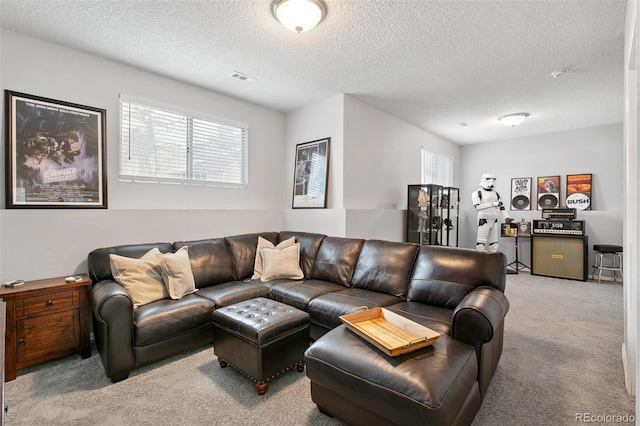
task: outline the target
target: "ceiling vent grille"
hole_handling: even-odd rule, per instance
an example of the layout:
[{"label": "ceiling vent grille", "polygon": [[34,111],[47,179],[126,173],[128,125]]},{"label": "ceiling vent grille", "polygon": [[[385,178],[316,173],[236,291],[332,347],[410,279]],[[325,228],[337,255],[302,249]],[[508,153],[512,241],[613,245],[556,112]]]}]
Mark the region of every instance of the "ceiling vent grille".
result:
[{"label": "ceiling vent grille", "polygon": [[245,74],[235,71],[231,74],[231,77],[241,81],[254,81],[255,79]]}]

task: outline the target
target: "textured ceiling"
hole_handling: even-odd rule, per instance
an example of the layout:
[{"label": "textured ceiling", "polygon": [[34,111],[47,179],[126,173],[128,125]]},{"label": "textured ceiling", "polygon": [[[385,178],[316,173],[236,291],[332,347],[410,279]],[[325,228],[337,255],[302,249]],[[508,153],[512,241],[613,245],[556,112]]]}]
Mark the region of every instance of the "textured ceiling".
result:
[{"label": "textured ceiling", "polygon": [[[445,0],[327,0],[328,14],[316,29],[299,35],[282,27],[271,14],[271,0],[185,0],[181,1],[125,0],[1,0],[1,25],[6,28],[183,81],[285,112],[343,93],[460,145],[622,122],[623,111],[623,59],[625,0],[529,0],[525,1]],[[523,111],[532,115],[519,127],[509,128],[496,121],[498,116]],[[240,81],[229,77],[235,70],[252,77],[255,81]],[[555,80],[550,72],[564,67],[569,71]]]}]

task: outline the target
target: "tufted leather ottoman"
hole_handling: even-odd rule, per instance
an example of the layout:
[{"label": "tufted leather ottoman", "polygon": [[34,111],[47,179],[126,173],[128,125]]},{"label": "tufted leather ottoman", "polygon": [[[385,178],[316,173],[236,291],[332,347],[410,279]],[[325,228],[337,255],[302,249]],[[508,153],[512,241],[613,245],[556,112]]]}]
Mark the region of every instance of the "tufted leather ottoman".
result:
[{"label": "tufted leather ottoman", "polygon": [[473,347],[443,334],[432,346],[395,357],[388,356],[341,325],[314,342],[305,353],[307,375],[311,381],[311,396],[321,412],[338,418],[350,425],[470,425],[480,406],[481,402],[478,381],[477,358]]},{"label": "tufted leather ottoman", "polygon": [[263,395],[267,389],[269,381],[285,371],[296,365],[299,372],[304,371],[304,352],[309,344],[309,315],[305,312],[282,303],[264,298],[256,298],[217,309],[213,313],[214,335],[214,351],[222,368],[228,364],[245,374],[254,381],[259,395]]}]

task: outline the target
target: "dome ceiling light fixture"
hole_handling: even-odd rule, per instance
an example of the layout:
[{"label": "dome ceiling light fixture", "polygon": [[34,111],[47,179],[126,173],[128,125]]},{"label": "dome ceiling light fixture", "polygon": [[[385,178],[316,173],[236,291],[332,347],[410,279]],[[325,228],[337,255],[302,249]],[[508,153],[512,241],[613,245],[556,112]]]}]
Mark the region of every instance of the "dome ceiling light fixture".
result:
[{"label": "dome ceiling light fixture", "polygon": [[323,0],[275,0],[273,4],[273,14],[280,23],[288,29],[295,32],[300,33],[308,31],[314,28],[326,15],[327,10],[326,5]]},{"label": "dome ceiling light fixture", "polygon": [[530,113],[513,113],[515,114],[510,114],[502,116],[497,119],[506,126],[514,127],[520,124],[529,117]]}]

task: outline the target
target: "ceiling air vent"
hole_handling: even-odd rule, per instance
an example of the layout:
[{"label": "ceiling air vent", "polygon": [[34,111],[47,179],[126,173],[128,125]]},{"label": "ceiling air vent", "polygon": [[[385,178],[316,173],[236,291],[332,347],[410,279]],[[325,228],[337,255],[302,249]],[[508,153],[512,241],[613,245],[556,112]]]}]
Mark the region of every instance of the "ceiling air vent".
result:
[{"label": "ceiling air vent", "polygon": [[236,71],[234,71],[231,75],[231,77],[241,81],[254,81],[255,79],[244,74]]}]

